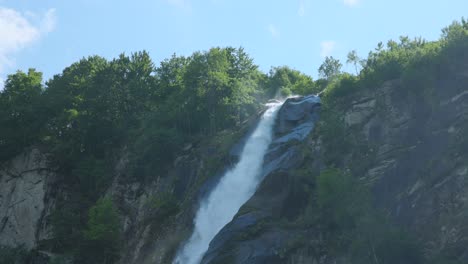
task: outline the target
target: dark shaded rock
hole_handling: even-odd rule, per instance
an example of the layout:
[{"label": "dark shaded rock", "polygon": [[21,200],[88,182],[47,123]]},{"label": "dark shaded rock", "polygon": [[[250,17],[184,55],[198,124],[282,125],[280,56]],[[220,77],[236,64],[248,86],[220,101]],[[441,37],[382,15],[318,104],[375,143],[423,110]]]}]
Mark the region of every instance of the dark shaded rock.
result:
[{"label": "dark shaded rock", "polygon": [[299,166],[302,160],[302,157],[299,149],[295,146],[291,146],[285,150],[278,152],[268,153],[268,156],[264,165],[262,173],[262,177],[265,177],[270,174],[276,171],[282,170],[286,170]]},{"label": "dark shaded rock", "polygon": [[250,227],[256,224],[258,220],[254,213],[249,213],[237,217],[218,233],[210,244],[209,250],[205,254],[202,263],[208,263],[218,256],[218,252],[223,250],[223,249],[230,240],[243,232]]},{"label": "dark shaded rock", "polygon": [[184,177],[177,177],[174,186],[174,194],[178,199],[182,199],[186,194],[186,193],[195,179],[197,171],[193,169],[197,167],[200,160],[194,159],[190,159],[192,158],[187,155],[180,157],[180,161],[175,164],[174,169],[176,175],[184,175]]},{"label": "dark shaded rock", "polygon": [[[317,118],[316,111],[313,109],[320,106],[320,97],[313,95],[308,95],[310,96],[291,98],[287,99],[279,111],[278,118],[275,128],[276,133],[280,134],[284,134],[293,132],[294,136],[289,136],[299,140],[303,140],[313,128],[313,123]],[[281,139],[279,143],[283,143],[288,141],[286,137],[285,139]]]},{"label": "dark shaded rock", "polygon": [[277,264],[284,263],[281,254],[281,248],[287,240],[291,238],[294,234],[283,231],[284,230],[267,228],[265,232],[255,233],[256,229],[252,231],[245,228],[236,230],[236,240],[232,240],[223,244],[223,247],[210,246],[210,250],[205,255],[201,263],[205,264],[210,263],[279,263]]}]

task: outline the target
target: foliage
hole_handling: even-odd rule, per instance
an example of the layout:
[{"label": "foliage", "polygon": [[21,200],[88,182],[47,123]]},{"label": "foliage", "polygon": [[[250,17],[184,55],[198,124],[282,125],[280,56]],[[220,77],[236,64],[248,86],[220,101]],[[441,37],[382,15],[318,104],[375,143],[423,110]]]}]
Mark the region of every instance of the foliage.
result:
[{"label": "foliage", "polygon": [[347,59],[346,63],[349,64],[351,64],[350,63],[354,65],[356,73],[357,76],[358,74],[358,65],[361,61],[361,60],[358,56],[356,50],[353,50],[347,54]]},{"label": "foliage", "polygon": [[[82,219],[81,212],[88,206],[78,197],[72,195],[72,199],[58,203],[51,215],[51,223],[53,227],[53,238],[51,241],[47,241],[49,245],[50,250],[60,253],[66,253],[73,252],[78,245],[82,238],[82,231],[85,219]],[[42,241],[43,245],[46,241]]]},{"label": "foliage", "polygon": [[56,205],[54,210],[51,215],[51,221],[53,228],[53,232],[54,236],[52,240],[48,241],[43,241],[44,245],[54,251],[62,253],[76,253],[76,249],[83,239],[83,231],[88,220],[86,212],[95,202],[102,193],[108,186],[110,182],[110,177],[108,165],[105,161],[96,159],[91,156],[78,161],[76,167],[71,171],[73,181],[67,183],[68,186],[64,186],[67,190],[68,196],[63,200],[59,200]]},{"label": "foliage", "polygon": [[83,234],[83,240],[77,256],[76,257],[78,263],[113,263],[119,256],[120,243],[121,243],[119,219],[119,215],[111,199],[107,198],[100,198],[97,202],[89,211],[87,226]]},{"label": "foliage", "polygon": [[154,215],[153,220],[158,220],[160,221],[178,213],[180,208],[179,207],[177,203],[177,201],[173,195],[169,193],[163,193],[155,197],[151,197],[148,201],[148,206],[151,208],[149,209],[157,212]]},{"label": "foliage", "polygon": [[318,208],[317,222],[322,228],[329,251],[335,251],[349,256],[353,263],[410,263],[414,264],[425,263],[421,250],[416,241],[400,228],[393,225],[379,212],[372,207],[370,194],[366,187],[349,174],[337,169],[328,169],[319,174],[316,179],[316,200]]},{"label": "foliage", "polygon": [[[405,36],[400,37],[399,41],[389,40],[385,46],[380,42],[374,51],[369,52],[368,58],[361,60],[353,50],[348,55],[347,63],[354,64],[357,75],[351,84],[349,74],[333,74],[335,80],[326,84],[325,90],[334,100],[352,95],[358,89],[372,89],[381,85],[386,81],[397,79],[403,79],[401,95],[408,96],[422,96],[429,103],[428,97],[430,97],[436,85],[436,79],[447,75],[468,61],[467,53],[468,47],[468,23],[462,18],[460,22],[456,21],[442,31],[442,37],[437,41],[429,42],[419,38],[411,39]],[[321,77],[329,79],[330,73],[334,67],[331,58],[327,58],[319,69]],[[357,69],[358,64],[362,66],[362,70],[358,74]],[[342,79],[347,80],[341,84]]]},{"label": "foliage", "polygon": [[324,147],[327,151],[323,158],[326,164],[331,167],[341,165],[342,155],[351,149],[352,144],[346,134],[342,113],[335,106],[338,102],[331,100],[335,97],[327,96],[326,93],[323,97],[321,111],[321,117],[316,129],[318,134],[321,135],[323,141]]},{"label": "foliage", "polygon": [[9,75],[6,81],[4,89],[0,94],[0,161],[7,159],[21,152],[24,148],[29,146],[38,140],[43,119],[43,109],[41,101],[41,96],[43,89],[41,84],[42,78],[42,74],[31,68],[27,74],[19,71],[15,74]]},{"label": "foliage", "polygon": [[22,247],[18,247],[14,248],[6,246],[0,246],[0,264],[20,264],[27,263],[29,256],[30,255],[28,251]]},{"label": "foliage", "polygon": [[274,97],[280,96],[284,97],[292,95],[305,95],[319,92],[312,78],[296,70],[291,69],[288,67],[284,66],[282,67],[276,67],[271,69],[269,73],[267,87],[267,94],[269,98]]},{"label": "foliage", "polygon": [[322,64],[319,68],[318,70],[319,74],[320,77],[329,80],[333,79],[335,77],[341,73],[341,71],[342,65],[340,61],[336,59],[331,56],[327,56]]},{"label": "foliage", "polygon": [[107,198],[100,198],[94,206],[90,208],[87,229],[84,234],[86,240],[100,240],[109,242],[118,241],[118,232],[119,228],[118,221],[118,213],[111,199]]},{"label": "foliage", "polygon": [[352,228],[357,224],[352,222],[356,220],[357,216],[362,215],[368,208],[370,206],[368,196],[365,189],[358,185],[353,178],[337,169],[329,169],[322,172],[316,179],[317,189],[317,203],[323,216],[327,223],[329,229],[343,229]]},{"label": "foliage", "polygon": [[[449,27],[445,28],[440,41],[428,42],[420,38],[411,40],[407,37],[400,37],[399,42],[391,40],[387,42],[386,48],[381,42],[375,50],[370,52],[368,58],[362,61],[363,68],[357,77],[349,74],[337,74],[331,82],[321,79],[316,81],[316,86],[325,86],[322,96],[322,126],[318,128],[324,130],[321,134],[331,140],[324,140],[329,143],[340,140],[341,136],[328,137],[329,133],[336,133],[343,130],[336,127],[344,121],[333,117],[342,116],[341,111],[346,102],[351,100],[358,90],[373,89],[389,80],[398,79],[402,81],[400,96],[412,96],[416,98],[423,98],[427,103],[431,102],[438,80],[457,67],[468,61],[466,54],[468,39],[468,24],[463,18],[460,22],[453,22]],[[355,63],[359,60],[357,56],[353,51],[349,54],[348,63]],[[326,59],[323,65],[322,70],[329,64]],[[322,72],[323,77],[327,76]]]},{"label": "foliage", "polygon": [[[450,59],[458,59],[455,61],[466,61],[467,57],[466,51],[468,47],[467,41],[468,37],[468,22],[463,17],[460,22],[458,21],[453,22],[452,24],[442,30],[442,36],[441,41],[444,48],[443,54],[447,57],[446,62],[449,62]],[[456,63],[455,66],[459,66]]]},{"label": "foliage", "polygon": [[140,180],[147,180],[149,176],[157,175],[162,172],[159,168],[163,168],[169,164],[174,160],[175,154],[182,143],[181,137],[177,130],[173,129],[166,129],[159,127],[157,122],[149,122],[148,120],[142,128],[136,131],[135,141],[130,148],[131,155],[130,160],[131,171],[130,174]]},{"label": "foliage", "polygon": [[82,195],[82,199],[86,199],[91,202],[95,201],[108,186],[111,180],[111,176],[109,173],[110,169],[106,167],[109,165],[105,160],[101,160],[96,158],[92,156],[88,156],[78,161],[75,169],[71,172],[76,178],[79,183],[76,186],[78,192]]},{"label": "foliage", "polygon": [[[171,127],[175,127],[186,137],[191,137],[200,133],[212,134],[240,123],[256,110],[258,105],[254,98],[260,91],[256,79],[258,74],[257,67],[247,55],[243,49],[225,48],[213,48],[206,52],[197,52],[188,58],[173,57],[169,60],[164,61],[156,72],[157,84],[164,89],[171,89],[168,95],[163,95],[165,100],[160,102],[165,113],[161,120]],[[169,69],[177,69],[175,73]]]},{"label": "foliage", "polygon": [[359,81],[358,77],[352,75],[347,73],[343,73],[336,77],[333,81],[328,83],[327,87],[324,91],[323,97],[327,99],[336,98],[343,98],[354,93],[356,90],[360,88]]}]

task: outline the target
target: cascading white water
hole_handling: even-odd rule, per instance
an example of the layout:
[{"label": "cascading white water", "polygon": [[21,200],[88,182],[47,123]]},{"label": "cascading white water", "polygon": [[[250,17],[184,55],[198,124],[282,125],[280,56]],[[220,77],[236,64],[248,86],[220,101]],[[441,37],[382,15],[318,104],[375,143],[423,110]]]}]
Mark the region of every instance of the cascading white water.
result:
[{"label": "cascading white water", "polygon": [[252,196],[260,181],[260,177],[264,156],[272,139],[272,128],[274,124],[277,113],[282,103],[274,103],[266,105],[269,107],[263,115],[257,127],[246,143],[240,157],[239,161],[233,169],[229,171],[223,176],[218,184],[209,195],[206,200],[202,202],[194,221],[195,226],[193,234],[177,256],[174,262],[176,264],[198,264],[207,250],[211,241],[215,236],[226,224],[230,222],[243,204]]}]

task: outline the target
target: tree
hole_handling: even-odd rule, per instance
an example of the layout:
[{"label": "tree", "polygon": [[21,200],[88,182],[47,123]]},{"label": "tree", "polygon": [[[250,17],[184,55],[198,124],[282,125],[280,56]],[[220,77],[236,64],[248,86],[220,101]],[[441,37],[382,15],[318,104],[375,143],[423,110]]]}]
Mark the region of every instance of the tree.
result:
[{"label": "tree", "polygon": [[283,96],[287,96],[293,94],[300,95],[304,95],[319,92],[316,86],[311,77],[304,74],[299,71],[290,68],[286,66],[280,67],[275,67],[270,70],[268,77],[267,92],[269,97],[272,97],[279,93]]},{"label": "tree", "polygon": [[322,64],[319,68],[319,76],[328,80],[330,80],[334,77],[341,73],[341,69],[342,65],[339,60],[336,59],[331,56],[329,57],[327,56]]},{"label": "tree", "polygon": [[347,58],[347,59],[346,63],[350,64],[351,63],[354,65],[356,73],[357,76],[358,74],[358,70],[357,66],[360,62],[361,61],[357,54],[356,50],[352,50],[352,51],[348,53]]},{"label": "tree", "polygon": [[0,149],[3,149],[0,153],[0,160],[11,157],[37,141],[40,135],[40,130],[42,129],[44,116],[43,113],[44,108],[41,102],[41,97],[43,90],[41,82],[42,80],[42,73],[38,72],[34,69],[30,69],[27,73],[19,71],[15,74],[9,75],[5,83],[5,89],[0,94]]},{"label": "tree", "polygon": [[110,198],[102,198],[97,201],[95,205],[90,208],[88,218],[87,227],[83,234],[84,239],[80,250],[82,254],[77,255],[78,263],[96,263],[108,264],[113,263],[119,257],[119,249],[121,240],[120,231],[119,216],[118,212]]},{"label": "tree", "polygon": [[[247,56],[242,49],[224,48],[213,48],[206,52],[196,52],[189,58],[182,75],[183,83],[183,89],[177,99],[181,109],[180,114],[184,115],[178,120],[185,120],[187,130],[192,134],[203,132],[211,134],[239,123],[240,119],[245,118],[244,110],[252,108],[255,104],[254,96],[259,86],[251,81],[257,73],[257,68]],[[253,112],[249,110],[249,114]]]},{"label": "tree", "polygon": [[382,42],[379,42],[376,48],[376,51],[379,52],[383,50],[384,46]]}]

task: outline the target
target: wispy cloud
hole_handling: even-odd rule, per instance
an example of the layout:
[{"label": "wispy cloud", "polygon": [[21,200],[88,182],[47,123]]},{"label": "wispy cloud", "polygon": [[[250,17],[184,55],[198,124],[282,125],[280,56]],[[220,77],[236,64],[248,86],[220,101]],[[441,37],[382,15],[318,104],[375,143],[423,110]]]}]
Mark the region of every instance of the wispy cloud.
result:
[{"label": "wispy cloud", "polygon": [[272,36],[272,37],[276,38],[280,37],[280,31],[272,24],[271,24],[268,26],[268,30]]},{"label": "wispy cloud", "polygon": [[320,43],[321,47],[321,51],[320,53],[321,57],[323,57],[330,56],[334,50],[336,46],[336,42],[332,41],[324,41]]},{"label": "wispy cloud", "polygon": [[57,9],[54,8],[50,9],[45,13],[41,22],[40,28],[43,33],[47,33],[51,32],[55,29],[56,25],[57,18],[56,14],[56,10]]},{"label": "wispy cloud", "polygon": [[[50,9],[43,14],[38,14],[30,12],[27,12],[23,14],[13,9],[0,7],[0,78],[7,68],[14,66],[14,59],[12,56],[16,53],[37,41],[44,35],[50,32],[55,28],[56,20],[55,9]],[[1,87],[3,87],[3,79],[0,83]]]},{"label": "wispy cloud", "polygon": [[306,13],[310,5],[310,0],[299,0],[299,5],[298,14],[299,16],[303,16],[307,14]]},{"label": "wispy cloud", "polygon": [[343,0],[345,5],[350,6],[355,6],[359,4],[360,2],[360,0]]}]

